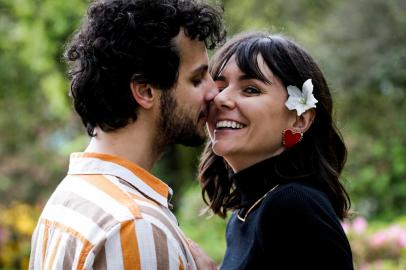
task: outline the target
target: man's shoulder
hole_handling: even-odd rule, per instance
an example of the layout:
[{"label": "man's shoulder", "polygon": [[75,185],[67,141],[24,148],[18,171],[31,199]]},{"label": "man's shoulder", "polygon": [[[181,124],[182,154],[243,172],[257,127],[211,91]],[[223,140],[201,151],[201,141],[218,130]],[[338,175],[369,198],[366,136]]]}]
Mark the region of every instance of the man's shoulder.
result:
[{"label": "man's shoulder", "polygon": [[61,182],[52,194],[45,206],[41,214],[39,225],[42,224],[51,229],[55,229],[67,232],[75,238],[79,235],[92,242],[98,242],[98,239],[103,239],[115,228],[126,222],[142,217],[136,203],[134,203],[124,190],[103,175],[67,175]]},{"label": "man's shoulder", "polygon": [[167,231],[173,234],[177,231],[177,222],[175,216],[171,213],[169,209],[163,207],[158,203],[139,192],[133,187],[127,185],[122,181],[116,177],[107,175],[67,175],[59,185],[50,198],[45,207],[40,220],[49,224],[59,224],[63,226],[86,234],[86,230],[100,231],[100,234],[108,235],[118,227],[128,223],[137,223],[137,227],[147,229],[152,227],[161,231]]},{"label": "man's shoulder", "polygon": [[43,243],[50,243],[45,249],[53,247],[55,243],[69,247],[65,255],[73,258],[78,253],[68,253],[82,247],[84,251],[80,254],[80,258],[76,259],[87,265],[92,263],[94,256],[101,256],[115,260],[122,260],[120,254],[124,254],[127,247],[136,247],[145,261],[146,255],[156,251],[155,243],[159,242],[174,254],[183,254],[182,236],[176,225],[164,211],[159,204],[137,192],[132,192],[129,186],[125,186],[118,178],[106,175],[67,175],[59,185],[50,198],[45,207],[33,236],[33,254],[40,254]]}]

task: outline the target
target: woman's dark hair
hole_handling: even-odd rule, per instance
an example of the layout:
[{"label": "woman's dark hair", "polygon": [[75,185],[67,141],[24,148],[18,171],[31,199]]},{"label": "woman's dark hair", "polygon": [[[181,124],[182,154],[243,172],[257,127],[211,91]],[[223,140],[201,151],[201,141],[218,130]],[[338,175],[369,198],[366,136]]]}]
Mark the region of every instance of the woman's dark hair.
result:
[{"label": "woman's dark hair", "polygon": [[132,96],[130,86],[131,81],[146,83],[163,90],[169,90],[177,81],[180,58],[174,40],[182,28],[190,39],[205,42],[207,48],[212,49],[224,39],[225,33],[222,23],[222,10],[201,1],[185,0],[103,0],[93,2],[90,6],[83,24],[67,45],[65,53],[66,60],[70,65],[71,92],[76,110],[80,116],[90,136],[94,136],[94,130],[97,125],[104,131],[111,131],[120,128],[137,119],[137,104]]},{"label": "woman's dark hair", "polygon": [[[257,32],[241,34],[228,41],[215,55],[210,64],[210,72],[213,78],[217,78],[231,57],[235,55],[236,62],[240,70],[251,77],[267,81],[266,77],[262,73],[257,62],[257,55],[261,54],[267,65],[271,70],[283,83],[285,87],[289,85],[301,86],[307,79],[311,78],[314,86],[314,96],[318,100],[314,122],[304,135],[303,140],[293,148],[284,151],[273,169],[281,181],[288,182],[306,175],[311,175],[312,185],[318,188],[327,194],[337,215],[341,218],[346,216],[350,207],[350,199],[339,179],[346,160],[347,150],[342,138],[332,119],[333,104],[329,88],[322,73],[315,62],[303,48],[283,36]],[[202,197],[214,213],[222,217],[226,216],[227,210],[239,208],[240,196],[238,190],[234,187],[229,168],[224,159],[213,152],[211,143],[209,140],[202,155],[199,170],[199,180],[202,186]]]}]

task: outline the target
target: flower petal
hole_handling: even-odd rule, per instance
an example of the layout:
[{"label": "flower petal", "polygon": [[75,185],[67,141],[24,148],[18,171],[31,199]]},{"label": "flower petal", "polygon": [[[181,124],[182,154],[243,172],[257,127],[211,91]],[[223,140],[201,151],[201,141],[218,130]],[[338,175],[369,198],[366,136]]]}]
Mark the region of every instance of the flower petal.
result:
[{"label": "flower petal", "polygon": [[305,96],[309,96],[308,95],[313,93],[313,88],[312,79],[309,79],[307,80],[303,83],[302,90],[305,95]]},{"label": "flower petal", "polygon": [[313,80],[309,79],[304,82],[302,86],[302,90],[301,90],[295,86],[289,85],[287,88],[289,97],[285,104],[289,110],[296,110],[298,116],[302,115],[306,111],[311,108],[316,108],[316,103],[319,102],[315,98],[313,94],[313,86],[312,81]]},{"label": "flower petal", "polygon": [[291,95],[285,103],[286,107],[290,110],[294,110],[299,103],[300,105],[300,98],[292,96]]},{"label": "flower petal", "polygon": [[307,109],[306,109],[305,105],[301,104],[298,104],[295,108],[297,112],[297,116],[299,116],[303,114]]},{"label": "flower petal", "polygon": [[303,91],[306,97],[306,105],[308,106],[308,110],[310,108],[316,108],[316,106],[315,104],[319,101],[314,97],[313,92],[313,86],[312,81],[313,80],[309,79],[305,81],[303,85]]},{"label": "flower petal", "polygon": [[312,95],[310,95],[307,100],[306,103],[306,105],[312,108],[316,108],[316,105],[315,104],[319,101]]},{"label": "flower petal", "polygon": [[289,96],[291,97],[295,97],[302,98],[304,97],[302,91],[295,86],[289,85],[287,88]]}]

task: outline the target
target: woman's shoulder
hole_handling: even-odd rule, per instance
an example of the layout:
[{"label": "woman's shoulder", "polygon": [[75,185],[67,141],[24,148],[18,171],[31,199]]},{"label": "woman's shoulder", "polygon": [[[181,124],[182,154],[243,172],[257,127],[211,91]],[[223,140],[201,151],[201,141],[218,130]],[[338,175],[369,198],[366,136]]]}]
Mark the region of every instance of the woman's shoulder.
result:
[{"label": "woman's shoulder", "polygon": [[293,212],[306,213],[306,211],[312,212],[321,210],[329,212],[332,214],[334,213],[332,206],[327,196],[324,192],[304,183],[296,182],[291,182],[286,184],[280,185],[267,195],[263,203],[263,207],[272,209]]}]

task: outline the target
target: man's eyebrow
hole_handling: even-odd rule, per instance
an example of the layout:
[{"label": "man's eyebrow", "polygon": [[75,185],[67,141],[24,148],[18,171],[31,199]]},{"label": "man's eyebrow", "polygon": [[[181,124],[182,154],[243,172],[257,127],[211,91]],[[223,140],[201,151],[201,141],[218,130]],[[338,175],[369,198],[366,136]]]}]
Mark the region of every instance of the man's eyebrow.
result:
[{"label": "man's eyebrow", "polygon": [[192,72],[192,75],[195,75],[206,72],[208,70],[208,66],[207,64],[203,64],[201,65],[193,70],[192,70],[191,74]]}]

